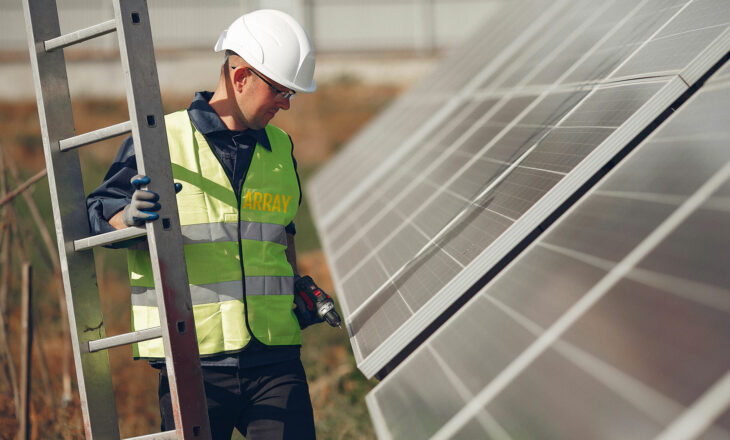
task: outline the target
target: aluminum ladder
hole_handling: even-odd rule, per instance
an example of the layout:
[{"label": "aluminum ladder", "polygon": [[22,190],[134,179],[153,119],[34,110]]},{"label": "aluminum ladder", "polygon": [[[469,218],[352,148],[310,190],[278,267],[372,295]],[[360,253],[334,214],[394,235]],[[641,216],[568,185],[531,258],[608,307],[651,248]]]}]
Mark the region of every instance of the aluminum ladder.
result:
[{"label": "aluminum ladder", "polygon": [[[23,0],[23,7],[58,244],[85,432],[87,439],[120,439],[119,429],[107,349],[162,337],[176,426],[175,430],[135,438],[141,439],[210,439],[210,432],[179,220],[177,209],[147,6],[145,0],[113,0],[115,19],[61,36],[56,0]],[[132,133],[139,173],[153,177],[149,188],[159,194],[162,202],[159,220],[145,224],[145,228],[130,228],[90,237],[80,163],[76,148],[130,132]],[[110,337],[106,336],[101,309],[92,248],[140,236],[147,235],[160,313],[160,327]],[[129,121],[76,136],[63,48],[112,32],[117,32],[130,117]]]}]

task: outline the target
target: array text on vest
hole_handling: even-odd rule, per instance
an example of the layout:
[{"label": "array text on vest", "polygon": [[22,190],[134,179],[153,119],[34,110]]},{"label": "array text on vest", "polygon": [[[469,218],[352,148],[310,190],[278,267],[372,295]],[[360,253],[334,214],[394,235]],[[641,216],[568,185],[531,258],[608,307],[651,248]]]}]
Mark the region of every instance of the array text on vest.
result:
[{"label": "array text on vest", "polygon": [[242,203],[242,209],[254,210],[272,212],[287,212],[288,206],[291,200],[291,196],[287,196],[282,194],[276,194],[264,193],[256,191],[247,190]]}]

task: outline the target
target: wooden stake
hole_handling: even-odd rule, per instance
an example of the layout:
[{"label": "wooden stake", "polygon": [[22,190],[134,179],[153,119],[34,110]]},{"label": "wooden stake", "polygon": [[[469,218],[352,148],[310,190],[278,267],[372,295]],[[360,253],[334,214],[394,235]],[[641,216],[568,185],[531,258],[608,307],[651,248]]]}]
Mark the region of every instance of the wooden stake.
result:
[{"label": "wooden stake", "polygon": [[32,340],[31,290],[32,292],[31,279],[31,265],[24,261],[22,271],[22,305],[21,328],[21,409],[19,416],[19,423],[18,440],[30,440],[30,408]]}]

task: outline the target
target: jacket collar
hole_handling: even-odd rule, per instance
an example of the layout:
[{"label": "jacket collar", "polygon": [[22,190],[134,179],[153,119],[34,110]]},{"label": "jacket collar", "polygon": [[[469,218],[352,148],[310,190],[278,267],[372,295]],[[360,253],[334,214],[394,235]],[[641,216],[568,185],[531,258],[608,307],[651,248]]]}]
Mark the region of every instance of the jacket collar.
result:
[{"label": "jacket collar", "polygon": [[265,129],[255,130],[248,129],[243,131],[232,131],[228,129],[215,111],[209,104],[209,102],[214,93],[207,91],[196,92],[193,100],[187,110],[190,118],[198,131],[205,135],[227,132],[232,136],[243,134],[249,135],[265,148],[271,151],[271,145],[267,135]]}]

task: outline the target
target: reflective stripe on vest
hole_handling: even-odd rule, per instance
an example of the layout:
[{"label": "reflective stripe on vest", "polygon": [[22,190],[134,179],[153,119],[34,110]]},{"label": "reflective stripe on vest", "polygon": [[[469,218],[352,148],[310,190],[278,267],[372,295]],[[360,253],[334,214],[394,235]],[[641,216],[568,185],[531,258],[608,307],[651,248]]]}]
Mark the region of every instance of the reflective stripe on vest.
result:
[{"label": "reflective stripe on vest", "polygon": [[[238,238],[236,224],[234,223],[212,223],[208,224],[202,224],[182,226],[183,245],[214,242],[236,242]],[[240,222],[241,238],[247,240],[264,241],[281,244],[287,247],[287,240],[285,227],[281,225],[250,222]],[[136,249],[148,249],[146,242],[142,242],[137,245]]]},{"label": "reflective stripe on vest", "polygon": [[[235,242],[238,240],[238,229],[236,223],[208,223],[182,226],[182,233],[185,244],[193,244],[197,243],[230,241]],[[284,225],[250,222],[243,221],[239,224],[242,239],[277,243],[282,245],[287,246],[286,232]]]},{"label": "reflective stripe on vest", "polygon": [[[243,293],[241,281],[229,281],[225,282],[203,285],[190,285],[191,297],[193,305],[207,304],[233,300],[243,300]],[[246,296],[275,295],[291,295],[294,287],[294,277],[246,277]],[[138,306],[156,307],[157,303],[156,289],[147,287],[131,286],[131,304]]]},{"label": "reflective stripe on vest", "polygon": [[[174,180],[184,185],[177,198],[200,355],[239,351],[250,342],[249,326],[258,340],[267,345],[296,345],[301,343],[300,329],[293,313],[293,271],[286,258],[287,240],[285,226],[292,221],[297,211],[300,189],[293,163],[291,142],[287,134],[272,125],[265,128],[271,145],[271,151],[257,144],[238,200],[225,172],[204,138],[194,127],[184,110],[165,117]],[[159,325],[159,316],[148,250],[136,248],[127,251],[132,293],[132,324],[134,331]],[[133,348],[135,357],[150,358],[164,357],[161,339],[136,344]],[[245,298],[243,287],[241,279],[245,279]]]}]

